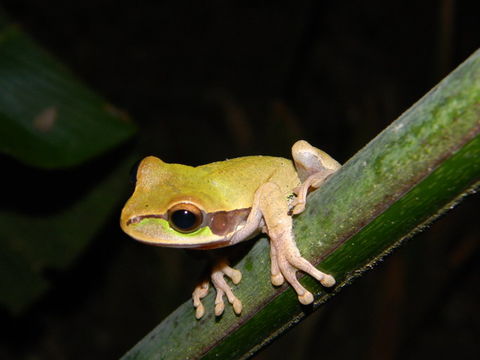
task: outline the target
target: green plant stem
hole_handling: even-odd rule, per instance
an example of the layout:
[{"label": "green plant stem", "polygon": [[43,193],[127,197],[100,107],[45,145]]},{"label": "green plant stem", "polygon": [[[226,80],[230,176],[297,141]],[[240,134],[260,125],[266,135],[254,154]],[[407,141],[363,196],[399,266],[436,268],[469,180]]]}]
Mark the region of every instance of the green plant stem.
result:
[{"label": "green plant stem", "polygon": [[[304,255],[323,270],[334,275],[338,283],[333,291],[324,289],[308,276],[301,280],[317,296],[312,308],[316,308],[353,279],[371,267],[382,257],[444,212],[451,208],[478,185],[480,177],[480,52],[477,51],[459,67],[353,157],[320,189],[310,196],[306,212],[296,218],[295,231],[299,248]],[[183,304],[126,354],[122,359],[231,359],[248,358],[281,333],[304,318],[308,309],[299,304],[293,291],[287,285],[275,289],[270,283],[269,274],[268,241],[262,238],[236,266],[243,274],[243,281],[233,289],[244,305],[243,314],[237,318],[228,307],[222,317],[216,319],[213,314],[213,293],[204,300],[208,313],[199,321],[195,320],[193,307],[190,301]]]}]

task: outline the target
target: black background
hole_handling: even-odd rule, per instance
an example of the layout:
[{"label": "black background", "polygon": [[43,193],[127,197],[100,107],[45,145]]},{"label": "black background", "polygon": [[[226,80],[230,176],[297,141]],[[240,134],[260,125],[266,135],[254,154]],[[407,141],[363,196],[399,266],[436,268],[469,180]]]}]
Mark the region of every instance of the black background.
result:
[{"label": "black background", "polygon": [[[263,154],[289,156],[289,148],[296,139],[303,137],[344,162],[480,46],[480,7],[476,1],[431,0],[423,1],[182,1],[134,2],[100,0],[64,1],[1,0],[0,4],[17,24],[64,63],[88,85],[131,116],[139,126],[138,138],[124,146],[121,153],[156,154],[166,160],[194,165],[242,155]],[[334,299],[328,305],[258,355],[258,359],[292,358],[363,359],[479,358],[480,314],[478,233],[478,194],[466,201]],[[188,299],[202,265],[178,250],[152,248],[135,243],[118,230],[118,211],[71,269],[50,275],[54,286],[43,299],[18,317],[1,310],[0,358],[9,359],[117,359],[182,302]]]}]

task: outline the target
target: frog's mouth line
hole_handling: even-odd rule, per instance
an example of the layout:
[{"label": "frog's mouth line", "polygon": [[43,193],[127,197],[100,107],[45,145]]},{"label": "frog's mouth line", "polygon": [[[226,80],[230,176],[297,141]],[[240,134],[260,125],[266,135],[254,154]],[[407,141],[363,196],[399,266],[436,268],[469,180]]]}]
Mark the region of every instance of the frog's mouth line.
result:
[{"label": "frog's mouth line", "polygon": [[153,214],[150,214],[146,215],[142,215],[136,216],[132,218],[128,219],[126,225],[136,224],[140,222],[145,219],[151,218],[162,219],[167,220],[166,216],[162,214],[163,215]]},{"label": "frog's mouth line", "polygon": [[[244,208],[230,211],[218,211],[204,214],[203,226],[208,226],[215,235],[224,236],[231,233],[241,225],[245,223],[250,212],[251,208]],[[168,214],[146,214],[144,215],[138,215],[127,220],[126,225],[128,226],[137,224],[146,219],[162,219],[168,222]]]}]

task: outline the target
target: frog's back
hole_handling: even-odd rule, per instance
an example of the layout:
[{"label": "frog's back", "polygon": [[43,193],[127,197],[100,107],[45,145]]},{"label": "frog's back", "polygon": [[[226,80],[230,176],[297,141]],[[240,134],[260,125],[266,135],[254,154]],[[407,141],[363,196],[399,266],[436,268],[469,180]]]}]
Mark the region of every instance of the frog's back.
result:
[{"label": "frog's back", "polygon": [[245,208],[250,207],[253,201],[253,196],[256,190],[263,184],[267,182],[272,182],[278,185],[286,197],[290,195],[293,189],[301,183],[294,166],[293,161],[280,157],[262,156],[246,156],[208,164],[197,167],[196,169],[201,170],[203,178],[232,205],[238,208]]}]

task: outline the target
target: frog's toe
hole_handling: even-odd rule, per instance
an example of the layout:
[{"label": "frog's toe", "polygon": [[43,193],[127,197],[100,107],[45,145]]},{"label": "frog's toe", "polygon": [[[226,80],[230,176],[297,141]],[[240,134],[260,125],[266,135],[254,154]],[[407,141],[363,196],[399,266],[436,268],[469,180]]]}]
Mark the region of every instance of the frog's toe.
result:
[{"label": "frog's toe", "polygon": [[241,301],[237,298],[235,298],[232,304],[235,314],[237,314],[237,315],[241,314],[243,306],[242,305]]},{"label": "frog's toe", "polygon": [[291,211],[292,215],[296,215],[302,213],[305,209],[306,203],[304,202],[298,202]]},{"label": "frog's toe", "polygon": [[208,294],[209,284],[208,280],[203,280],[200,284],[196,286],[192,294],[192,296],[193,304],[196,310],[196,314],[195,315],[197,319],[199,319],[204,316],[205,310],[205,309],[201,301],[201,299],[205,297]]},{"label": "frog's toe", "polygon": [[302,213],[305,209],[306,205],[306,202],[298,198],[295,198],[291,203],[289,207],[288,215],[290,216],[295,215]]},{"label": "frog's toe", "polygon": [[320,282],[323,286],[327,287],[331,287],[335,285],[336,282],[332,275],[326,274],[324,274],[323,280],[322,278],[320,281]]},{"label": "frog's toe", "polygon": [[302,295],[298,295],[298,299],[300,303],[304,305],[308,305],[312,303],[314,299],[313,295],[309,291],[305,291]]},{"label": "frog's toe", "polygon": [[224,310],[224,303],[222,298],[221,302],[216,303],[215,306],[215,316],[217,316],[217,317],[223,314]]},{"label": "frog's toe", "polygon": [[285,279],[281,273],[276,273],[278,274],[272,274],[271,277],[271,281],[274,286],[279,286],[283,284]]},{"label": "frog's toe", "polygon": [[240,271],[230,267],[231,266],[226,265],[222,268],[222,272],[230,278],[234,284],[238,284],[241,280],[242,278],[242,274]]},{"label": "frog's toe", "polygon": [[197,320],[201,318],[202,318],[205,313],[205,309],[202,303],[200,302],[196,307],[195,316]]}]

